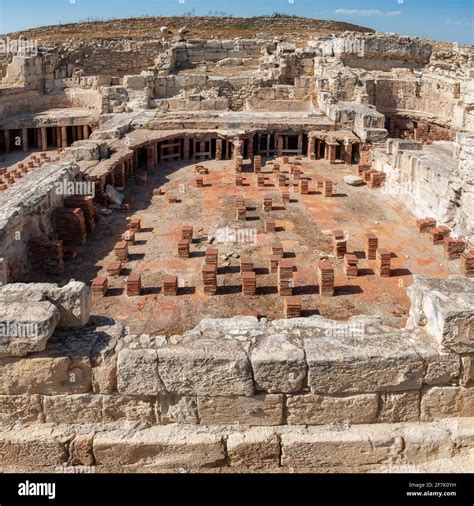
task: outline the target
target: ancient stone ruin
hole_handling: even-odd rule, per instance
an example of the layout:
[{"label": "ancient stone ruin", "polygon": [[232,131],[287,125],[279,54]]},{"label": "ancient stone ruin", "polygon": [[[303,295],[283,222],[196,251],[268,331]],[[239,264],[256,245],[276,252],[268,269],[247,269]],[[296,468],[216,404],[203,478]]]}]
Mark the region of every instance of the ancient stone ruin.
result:
[{"label": "ancient stone ruin", "polygon": [[217,34],[203,38],[198,20],[162,20],[151,36],[115,37],[113,22],[108,37],[79,40],[43,29],[25,35],[39,40],[37,50],[0,56],[0,467],[2,471],[53,471],[61,467],[90,466],[97,471],[273,471],[390,472],[406,469],[474,472],[474,63],[472,46],[450,48],[425,40],[343,26],[327,26],[321,34],[309,24],[295,36],[294,20],[286,21],[281,36],[262,30],[230,38]]}]

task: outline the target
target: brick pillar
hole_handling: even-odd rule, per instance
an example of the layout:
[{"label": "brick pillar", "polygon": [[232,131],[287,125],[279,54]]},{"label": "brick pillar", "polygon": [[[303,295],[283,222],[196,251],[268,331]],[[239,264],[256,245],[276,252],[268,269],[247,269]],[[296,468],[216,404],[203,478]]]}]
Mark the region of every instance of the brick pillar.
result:
[{"label": "brick pillar", "polygon": [[222,160],[222,149],[223,143],[222,139],[217,139],[216,144],[216,154],[215,159],[218,160]]},{"label": "brick pillar", "polygon": [[267,147],[266,156],[269,156],[270,154],[271,139],[271,135],[269,133],[267,136]]},{"label": "brick pillar", "polygon": [[23,128],[22,131],[22,148],[23,152],[27,152],[28,150],[28,130],[25,128]]},{"label": "brick pillar", "polygon": [[310,138],[308,144],[308,158],[311,160],[315,160],[316,158],[316,138]]},{"label": "brick pillar", "polygon": [[42,127],[41,130],[41,149],[42,151],[46,151],[48,147],[47,140],[47,132],[46,127]]},{"label": "brick pillar", "polygon": [[329,144],[329,162],[331,163],[335,163],[336,159],[336,146],[335,144],[331,144],[330,146]]},{"label": "brick pillar", "polygon": [[62,146],[62,140],[61,127],[55,127],[56,133],[56,146],[59,148],[63,147]]},{"label": "brick pillar", "polygon": [[183,147],[183,159],[186,160],[190,160],[190,151],[189,140],[188,138],[184,138]]},{"label": "brick pillar", "polygon": [[83,141],[83,128],[82,126],[78,126],[76,127],[77,131],[77,140],[81,141],[82,139]]},{"label": "brick pillar", "polygon": [[62,126],[60,127],[61,131],[61,144],[62,148],[66,148],[68,147],[67,132],[67,128],[66,126]]},{"label": "brick pillar", "polygon": [[8,153],[10,150],[10,132],[9,130],[5,130],[4,133],[4,139],[5,149],[5,153]]},{"label": "brick pillar", "polygon": [[253,159],[254,155],[254,149],[253,136],[249,138],[248,139],[248,158]]},{"label": "brick pillar", "polygon": [[83,125],[83,138],[84,140],[88,140],[89,138],[89,129],[88,125]]},{"label": "brick pillar", "polygon": [[147,153],[147,169],[153,169],[155,165],[155,149],[153,145],[149,145],[146,147]]},{"label": "brick pillar", "polygon": [[53,146],[57,146],[57,129],[56,127],[52,127],[51,129],[52,139],[52,144]]},{"label": "brick pillar", "polygon": [[303,133],[300,133],[298,136],[298,154],[301,155],[303,154]]},{"label": "brick pillar", "polygon": [[347,143],[345,144],[344,145],[344,156],[343,158],[345,163],[347,164],[351,164],[352,162],[352,152],[353,146],[351,143]]},{"label": "brick pillar", "polygon": [[71,128],[72,132],[72,142],[74,143],[77,139],[77,129],[75,125],[74,124]]},{"label": "brick pillar", "polygon": [[276,155],[279,157],[283,156],[284,142],[284,137],[280,135],[277,138],[277,144],[276,148],[277,152]]}]

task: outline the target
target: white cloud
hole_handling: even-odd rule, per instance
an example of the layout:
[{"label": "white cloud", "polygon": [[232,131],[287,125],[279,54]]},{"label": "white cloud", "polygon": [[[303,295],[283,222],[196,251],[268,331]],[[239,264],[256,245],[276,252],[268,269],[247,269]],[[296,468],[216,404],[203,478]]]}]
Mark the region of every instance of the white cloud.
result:
[{"label": "white cloud", "polygon": [[356,16],[366,17],[369,16],[397,16],[401,14],[401,11],[392,11],[370,10],[348,9],[336,9],[334,12],[341,15]]}]

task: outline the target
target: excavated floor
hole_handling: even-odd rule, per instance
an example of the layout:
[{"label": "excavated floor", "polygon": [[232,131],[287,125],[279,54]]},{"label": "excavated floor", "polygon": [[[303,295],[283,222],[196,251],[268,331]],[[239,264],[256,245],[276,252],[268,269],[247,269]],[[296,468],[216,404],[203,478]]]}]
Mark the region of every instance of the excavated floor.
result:
[{"label": "excavated floor", "polygon": [[[101,220],[87,244],[79,248],[78,256],[66,265],[66,272],[60,276],[32,276],[30,281],[65,282],[71,278],[87,282],[98,276],[106,276],[106,266],[115,260],[113,248],[127,228],[128,218],[140,217],[143,230],[136,236],[137,242],[130,249],[130,257],[120,278],[109,278],[109,296],[94,298],[93,313],[126,323],[133,333],[156,333],[177,334],[195,326],[205,317],[228,317],[252,314],[274,319],[284,317],[283,298],[277,293],[277,275],[269,273],[270,244],[281,241],[287,257],[293,257],[296,266],[294,294],[302,297],[303,315],[319,314],[330,319],[345,320],[355,314],[379,314],[389,326],[404,326],[410,304],[405,291],[415,275],[431,275],[446,278],[451,274],[459,274],[459,261],[446,261],[442,247],[433,247],[428,234],[419,234],[413,216],[403,207],[403,197],[394,197],[379,189],[348,186],[342,178],[356,170],[342,165],[329,165],[326,161],[303,162],[303,171],[310,176],[329,178],[336,183],[333,198],[326,198],[317,190],[306,196],[294,192],[286,209],[282,206],[279,187],[273,185],[260,190],[248,164],[244,168],[246,187],[235,187],[235,172],[230,161],[209,161],[204,164],[210,169],[205,188],[195,188],[193,162],[171,162],[149,172],[146,186],[129,179],[125,193],[133,199],[133,208],[127,213],[117,211]],[[210,298],[203,293],[201,272],[205,250],[210,246],[206,235],[225,236],[227,231],[244,229],[239,242],[213,243],[219,250],[219,255],[234,253],[227,261],[219,258],[218,295]],[[333,258],[330,231],[343,228],[349,235],[347,251],[358,254],[360,273],[358,279],[346,280],[342,269],[343,261]],[[380,278],[374,273],[375,261],[368,261],[364,255],[365,235],[373,231],[379,238],[379,247],[392,251],[392,278]],[[319,258],[334,259],[336,270],[335,297],[321,297],[318,292],[317,267]],[[257,296],[244,296],[241,292],[240,260],[235,255],[252,256],[257,273]],[[194,239],[189,259],[178,259],[177,246],[181,225],[194,225]],[[125,293],[127,275],[132,271],[142,273],[143,295],[128,298]],[[165,274],[177,274],[181,287],[178,297],[164,297],[161,288]],[[250,210],[245,224],[236,221],[234,198],[243,195]],[[165,184],[166,191],[178,196],[180,203],[168,204],[166,196],[152,196],[152,190]],[[274,197],[273,211],[264,213],[262,207],[262,195]],[[264,230],[264,219],[276,219],[277,232],[267,234]]]}]

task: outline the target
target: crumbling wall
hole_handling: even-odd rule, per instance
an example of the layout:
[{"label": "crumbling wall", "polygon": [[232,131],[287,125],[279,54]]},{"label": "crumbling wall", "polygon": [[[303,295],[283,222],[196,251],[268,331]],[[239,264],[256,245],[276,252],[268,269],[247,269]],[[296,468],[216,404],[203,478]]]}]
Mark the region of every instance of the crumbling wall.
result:
[{"label": "crumbling wall", "polygon": [[397,198],[402,198],[405,205],[418,218],[433,217],[440,224],[447,225],[456,235],[463,236],[472,244],[474,240],[473,204],[472,165],[472,135],[459,134],[456,143],[436,142],[429,146],[424,146],[418,141],[409,141],[389,140],[385,149],[374,150],[373,167],[388,174],[383,190]]}]

